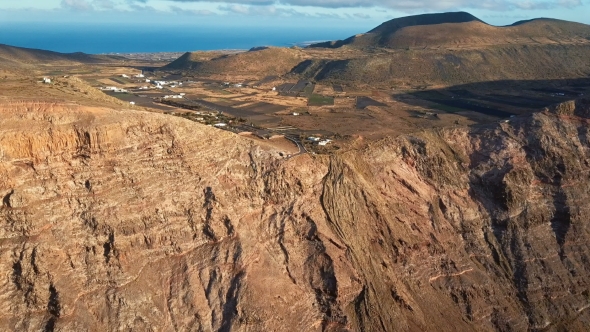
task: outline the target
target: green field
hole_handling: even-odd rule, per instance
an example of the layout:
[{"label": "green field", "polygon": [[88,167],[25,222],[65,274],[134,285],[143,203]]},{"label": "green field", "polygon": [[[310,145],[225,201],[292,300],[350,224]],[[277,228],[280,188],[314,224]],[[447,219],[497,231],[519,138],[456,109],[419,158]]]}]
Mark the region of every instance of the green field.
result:
[{"label": "green field", "polygon": [[316,94],[313,94],[309,97],[308,102],[308,106],[329,106],[334,105],[334,98],[329,96],[324,96]]},{"label": "green field", "polygon": [[313,95],[313,92],[315,88],[315,85],[313,84],[308,84],[305,88],[302,94],[304,96],[309,98],[309,97]]}]

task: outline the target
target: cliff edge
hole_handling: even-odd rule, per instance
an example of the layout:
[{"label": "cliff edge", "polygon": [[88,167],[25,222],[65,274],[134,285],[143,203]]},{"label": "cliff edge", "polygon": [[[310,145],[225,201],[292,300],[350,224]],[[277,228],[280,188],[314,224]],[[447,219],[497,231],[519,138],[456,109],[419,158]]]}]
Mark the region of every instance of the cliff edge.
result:
[{"label": "cliff edge", "polygon": [[0,211],[0,266],[5,275],[0,284],[0,330],[47,331],[87,330],[180,331],[242,330],[305,331],[533,330],[547,328],[581,330],[590,324],[589,255],[589,182],[590,166],[589,101],[577,101],[493,125],[470,128],[451,128],[388,139],[359,150],[322,157],[301,156],[285,161],[240,136],[164,115],[67,104],[11,101],[0,106],[0,191],[3,201]]}]

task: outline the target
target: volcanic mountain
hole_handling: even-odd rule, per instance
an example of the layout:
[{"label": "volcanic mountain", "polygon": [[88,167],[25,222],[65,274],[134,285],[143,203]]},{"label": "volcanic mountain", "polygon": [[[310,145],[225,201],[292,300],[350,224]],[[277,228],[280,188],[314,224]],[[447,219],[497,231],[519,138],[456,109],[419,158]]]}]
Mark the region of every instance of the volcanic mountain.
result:
[{"label": "volcanic mountain", "polygon": [[302,155],[288,160],[246,138],[183,119],[159,114],[78,104],[0,99],[0,197],[0,267],[4,274],[0,287],[0,330],[5,331],[466,331],[585,330],[590,322],[590,245],[590,193],[587,189],[590,171],[589,101],[571,102],[524,117],[484,127],[451,128],[382,140],[362,149],[321,156]]},{"label": "volcanic mountain", "polygon": [[203,75],[243,75],[258,76],[291,74],[292,78],[354,86],[366,84],[385,86],[448,85],[501,80],[519,80],[564,79],[586,77],[590,74],[590,26],[578,23],[549,19],[537,19],[518,22],[509,26],[499,27],[490,25],[468,13],[458,12],[411,16],[395,19],[384,23],[364,34],[356,35],[345,40],[316,44],[304,49],[269,48],[211,58],[201,53],[188,53],[161,69]]},{"label": "volcanic mountain", "polygon": [[[140,111],[94,96],[75,78],[61,78],[51,85],[20,78],[0,80],[0,248],[0,331],[399,331],[585,331],[590,324],[590,100],[571,101],[498,122],[481,125],[426,129],[324,154],[306,153],[286,158],[280,148],[179,117]],[[233,69],[238,70],[239,59],[257,60],[257,54],[267,54],[266,61],[283,51],[269,50],[244,53],[212,61],[235,61]],[[582,53],[569,55],[570,59],[582,56],[576,67],[586,63]]]},{"label": "volcanic mountain", "polygon": [[362,84],[374,84],[390,86],[419,85],[452,85],[465,83],[504,80],[530,80],[576,78],[590,76],[590,26],[578,23],[549,19],[539,19],[518,22],[512,25],[503,27],[491,26],[466,12],[430,14],[399,18],[384,23],[367,33],[354,36],[344,40],[311,45],[308,49],[329,54],[328,50],[343,53],[355,51],[362,56],[351,56],[347,58],[335,59],[328,57],[311,59],[298,65],[291,73],[305,79],[351,85]]},{"label": "volcanic mountain", "polygon": [[206,53],[200,52],[188,52],[162,69],[167,70],[186,70],[199,75],[210,75],[215,74],[224,75],[228,74],[233,75],[258,75],[262,76],[271,75],[281,75],[287,73],[296,65],[304,59],[304,54],[302,50],[272,47],[266,47],[264,48],[256,48],[246,52],[242,52],[234,54],[225,54],[211,59]]},{"label": "volcanic mountain", "polygon": [[0,66],[7,67],[16,67],[25,65],[45,64],[49,63],[56,64],[81,64],[79,63],[90,64],[105,63],[123,60],[123,57],[100,55],[92,55],[79,52],[73,53],[62,53],[50,51],[35,49],[17,47],[0,44]]},{"label": "volcanic mountain", "polygon": [[552,19],[537,19],[518,22],[509,26],[500,27],[489,25],[471,14],[463,12],[426,14],[393,19],[384,23],[366,33],[353,36],[347,39],[310,45],[310,47],[317,47],[338,48],[346,45],[357,48],[376,47],[392,48],[425,47],[433,48],[444,47],[478,47],[494,45],[521,44],[557,44],[588,43],[590,38],[590,26],[583,24]]}]

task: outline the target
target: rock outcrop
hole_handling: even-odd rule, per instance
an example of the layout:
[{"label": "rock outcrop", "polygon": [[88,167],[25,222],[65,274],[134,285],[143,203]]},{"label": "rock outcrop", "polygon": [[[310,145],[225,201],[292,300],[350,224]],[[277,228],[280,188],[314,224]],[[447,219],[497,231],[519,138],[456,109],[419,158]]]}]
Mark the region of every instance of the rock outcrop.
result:
[{"label": "rock outcrop", "polygon": [[1,105],[0,136],[0,269],[5,272],[0,283],[0,330],[47,331],[118,331],[369,331],[582,329],[590,324],[590,308],[588,226],[590,201],[589,102],[579,101],[486,127],[445,129],[383,140],[362,150],[315,157],[304,155],[286,161],[236,135],[165,115],[62,104],[12,102]]}]

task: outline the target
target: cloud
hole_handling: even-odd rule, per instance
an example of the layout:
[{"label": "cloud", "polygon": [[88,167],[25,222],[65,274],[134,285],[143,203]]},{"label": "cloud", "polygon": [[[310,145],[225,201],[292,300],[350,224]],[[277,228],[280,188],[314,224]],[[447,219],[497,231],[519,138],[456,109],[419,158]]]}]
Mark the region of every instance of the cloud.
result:
[{"label": "cloud", "polygon": [[295,10],[291,8],[287,8],[272,6],[252,6],[236,4],[230,4],[226,5],[220,5],[218,8],[219,11],[225,12],[244,15],[255,16],[306,16],[307,14],[302,13]]},{"label": "cloud", "polygon": [[212,11],[208,10],[198,10],[186,9],[176,6],[170,6],[169,9],[172,12],[176,14],[185,15],[206,16],[213,15],[217,14]]},{"label": "cloud", "polygon": [[353,17],[363,19],[370,19],[371,17],[372,16],[362,13],[357,13],[353,14]]},{"label": "cloud", "polygon": [[[560,7],[571,8],[577,7],[582,5],[582,0],[559,0],[555,1],[523,0],[512,1],[508,0],[395,0],[167,0],[171,2],[182,3],[196,3],[200,2],[219,3],[223,3],[229,6],[262,6],[285,5],[311,7],[334,8],[368,8],[372,7],[381,8],[386,8],[405,11],[422,10],[428,9],[432,11],[466,9],[481,9],[499,11],[507,11],[517,9],[529,10],[538,9],[548,9]],[[144,2],[147,0],[130,0]]]},{"label": "cloud", "polygon": [[[65,9],[70,10],[82,12],[88,12],[98,10],[111,10],[115,9],[116,5],[115,1],[111,0],[61,0],[61,7]],[[142,0],[132,0],[129,2],[137,2]]]},{"label": "cloud", "polygon": [[62,0],[61,2],[61,6],[66,9],[77,11],[90,11],[94,10],[94,9],[93,5],[89,2],[85,0]]},{"label": "cloud", "polygon": [[115,7],[115,3],[111,0],[94,0],[94,3],[97,8],[104,9],[114,9]]}]

